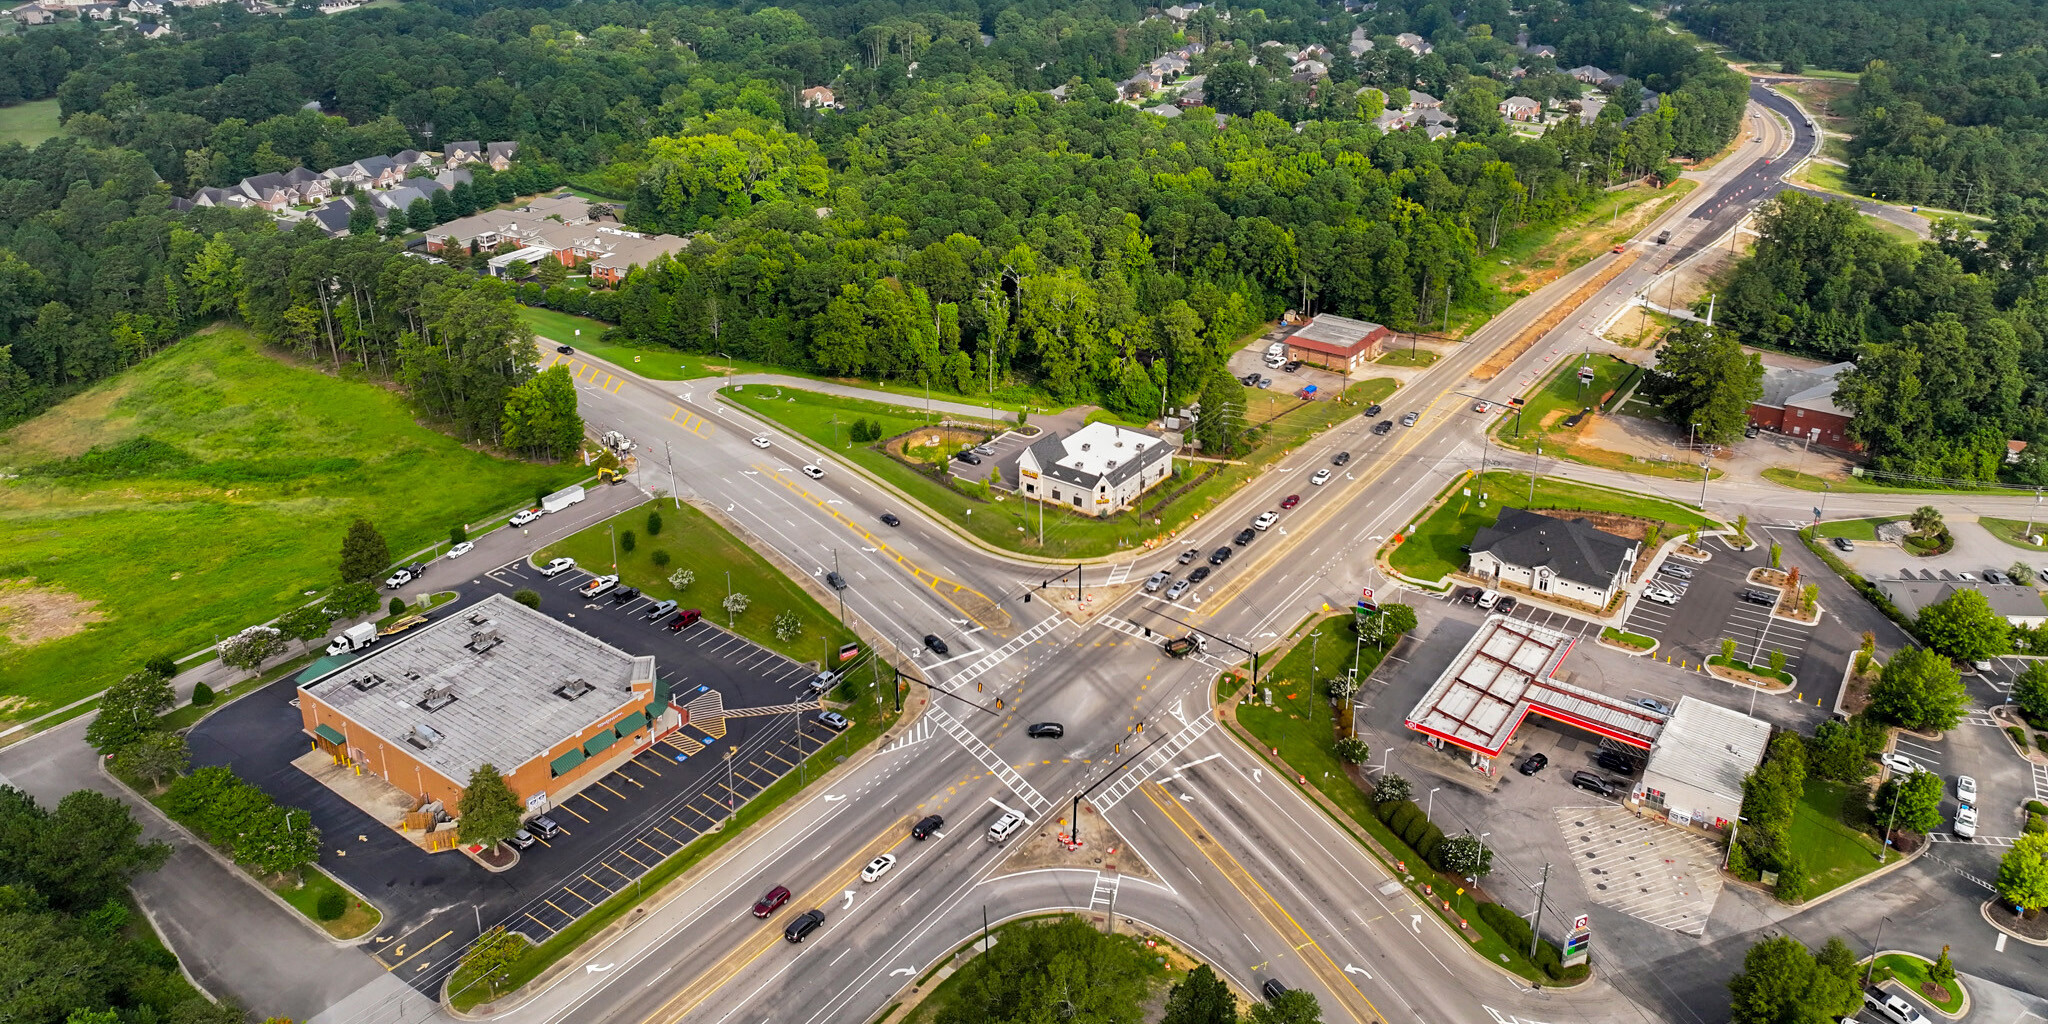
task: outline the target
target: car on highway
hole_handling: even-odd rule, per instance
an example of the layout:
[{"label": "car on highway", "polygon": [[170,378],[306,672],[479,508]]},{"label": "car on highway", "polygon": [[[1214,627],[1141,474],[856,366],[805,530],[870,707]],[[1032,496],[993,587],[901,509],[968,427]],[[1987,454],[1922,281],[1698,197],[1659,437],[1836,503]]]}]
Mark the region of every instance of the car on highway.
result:
[{"label": "car on highway", "polygon": [[1328,481],[1332,475],[1332,470],[1325,468],[1317,471],[1311,478],[1311,484],[1315,486],[1319,486]]},{"label": "car on highway", "polygon": [[1143,588],[1145,592],[1150,593],[1156,592],[1167,584],[1172,578],[1171,573],[1164,571],[1160,571],[1149,576],[1144,583]]},{"label": "car on highway", "polygon": [[1518,772],[1525,776],[1534,776],[1549,764],[1548,755],[1538,752],[1533,753],[1518,766]]},{"label": "car on highway", "polygon": [[1696,574],[1692,568],[1674,563],[1666,562],[1660,566],[1659,571],[1662,574],[1689,581]]},{"label": "car on highway", "polygon": [[1956,789],[1958,798],[1960,802],[1974,805],[1978,799],[1978,789],[1977,784],[1973,777],[1966,775],[1958,775],[1956,782]]},{"label": "car on highway", "polygon": [[820,711],[815,713],[815,719],[822,724],[835,731],[842,732],[849,728],[851,723],[844,715],[836,711]]},{"label": "car on highway", "polygon": [[1616,796],[1618,788],[1614,783],[1602,776],[1590,771],[1581,770],[1574,773],[1570,781],[1573,786],[1609,798]]},{"label": "car on highway", "polygon": [[449,551],[446,557],[451,559],[460,557],[468,553],[473,550],[475,546],[474,542],[468,541],[463,541],[452,546]]},{"label": "car on highway", "polygon": [[1413,427],[1419,419],[1419,412],[1411,412],[1404,415],[1401,419],[1401,425],[1405,427]]},{"label": "car on highway", "polygon": [[686,609],[678,612],[668,625],[668,629],[673,632],[678,632],[700,620],[702,616],[700,609]]},{"label": "car on highway", "polygon": [[1388,433],[1393,429],[1394,423],[1392,420],[1382,420],[1372,428],[1372,432],[1376,435],[1384,435]]},{"label": "car on highway", "polygon": [[819,467],[813,464],[805,464],[802,468],[802,472],[813,479],[821,479],[825,475],[823,470]]},{"label": "car on highway", "polygon": [[1234,539],[1234,543],[1239,546],[1243,546],[1249,544],[1257,535],[1257,531],[1252,528],[1247,527],[1239,532]]},{"label": "car on highway", "polygon": [[576,564],[573,558],[559,557],[552,560],[539,570],[543,577],[551,578],[562,573],[575,568]]},{"label": "car on highway", "polygon": [[1279,518],[1277,511],[1269,510],[1253,521],[1253,527],[1262,531],[1271,527]]},{"label": "car on highway", "polygon": [[1839,550],[1845,552],[1851,552],[1855,550],[1855,544],[1850,538],[1844,537],[1836,537],[1831,539],[1831,543]]},{"label": "car on highway", "polygon": [[1063,724],[1055,722],[1043,722],[1030,725],[1026,730],[1028,738],[1050,738],[1055,739],[1062,738],[1064,734]]},{"label": "car on highway", "polygon": [[1481,400],[1477,402],[1473,408],[1473,412],[1481,414],[1487,413],[1491,411],[1491,406],[1489,402]]},{"label": "car on highway", "polygon": [[1194,583],[1192,579],[1177,581],[1167,589],[1164,596],[1167,600],[1176,600]]},{"label": "car on highway", "polygon": [[1878,759],[1883,766],[1896,773],[1904,775],[1912,775],[1924,770],[1918,763],[1907,757],[1894,751],[1887,751],[1880,754]]},{"label": "car on highway", "polygon": [[1679,595],[1675,592],[1666,588],[1653,586],[1644,591],[1645,600],[1667,605],[1675,605],[1679,599]]},{"label": "car on highway", "polygon": [[1332,465],[1337,466],[1342,466],[1348,463],[1351,458],[1351,454],[1347,451],[1339,451],[1332,459]]},{"label": "car on highway", "polygon": [[1228,560],[1234,552],[1234,548],[1227,546],[1223,546],[1214,550],[1210,555],[1208,560],[1210,565],[1219,566]]},{"label": "car on highway", "polygon": [[536,509],[522,509],[511,516],[508,521],[512,527],[523,527],[539,519],[543,513]]},{"label": "car on highway", "polygon": [[772,888],[756,901],[753,907],[753,915],[758,918],[765,918],[790,901],[792,894],[788,888],[779,885]]},{"label": "car on highway", "polygon": [[414,576],[410,571],[404,568],[400,568],[384,581],[384,588],[389,589],[396,589],[405,585],[413,580]]},{"label": "car on highway", "polygon": [[1207,565],[1197,567],[1191,571],[1186,581],[1190,584],[1198,584],[1207,578],[1213,571],[1211,567]]},{"label": "car on highway", "polygon": [[942,815],[935,814],[924,817],[912,827],[911,835],[914,840],[922,841],[935,834],[944,827],[945,821]]},{"label": "car on highway", "polygon": [[1975,808],[1967,804],[1958,807],[1954,817],[1952,831],[1957,837],[1968,839],[1975,837],[1977,825],[1977,812]]},{"label": "car on highway", "polygon": [[837,571],[831,571],[826,574],[825,580],[830,587],[835,590],[843,590],[847,588],[847,583],[843,576]]},{"label": "car on highway", "polygon": [[757,448],[764,449],[771,447],[772,442],[770,438],[766,436],[756,436],[751,439],[751,443]]},{"label": "car on highway", "polygon": [[825,915],[822,910],[814,908],[805,912],[786,926],[784,936],[787,941],[793,943],[801,943],[811,934],[821,927],[825,921]]},{"label": "car on highway", "polygon": [[1199,549],[1186,549],[1176,560],[1177,564],[1182,565],[1186,565],[1196,560],[1200,555]]},{"label": "car on highway", "polygon": [[953,456],[958,461],[971,465],[980,465],[982,462],[982,458],[970,449],[964,449]]},{"label": "car on highway", "polygon": [[1269,978],[1262,984],[1262,993],[1267,1002],[1272,1002],[1287,994],[1290,990],[1288,986],[1273,978]]},{"label": "car on highway", "polygon": [[862,871],[860,876],[863,883],[871,883],[876,881],[886,874],[897,862],[897,857],[893,854],[884,853],[871,860]]},{"label": "car on highway", "polygon": [[926,634],[923,639],[924,646],[938,655],[945,656],[949,654],[949,646],[938,636],[931,634]]},{"label": "car on highway", "polygon": [[1300,498],[1300,494],[1290,494],[1281,501],[1280,505],[1281,509],[1291,509],[1295,507],[1299,504]]},{"label": "car on highway", "polygon": [[891,527],[899,527],[901,523],[901,519],[892,513],[885,512],[879,516],[879,520],[884,524]]},{"label": "car on highway", "polygon": [[597,576],[586,582],[577,592],[579,597],[586,599],[591,599],[601,596],[616,586],[619,578],[615,575]]}]

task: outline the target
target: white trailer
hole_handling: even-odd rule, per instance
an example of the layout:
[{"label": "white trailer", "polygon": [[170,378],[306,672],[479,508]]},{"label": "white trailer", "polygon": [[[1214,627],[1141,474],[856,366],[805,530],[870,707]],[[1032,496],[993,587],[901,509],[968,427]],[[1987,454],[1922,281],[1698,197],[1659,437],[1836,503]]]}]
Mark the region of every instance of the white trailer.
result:
[{"label": "white trailer", "polygon": [[543,500],[541,506],[543,512],[550,513],[559,512],[585,499],[585,489],[580,485],[574,485],[548,495]]}]

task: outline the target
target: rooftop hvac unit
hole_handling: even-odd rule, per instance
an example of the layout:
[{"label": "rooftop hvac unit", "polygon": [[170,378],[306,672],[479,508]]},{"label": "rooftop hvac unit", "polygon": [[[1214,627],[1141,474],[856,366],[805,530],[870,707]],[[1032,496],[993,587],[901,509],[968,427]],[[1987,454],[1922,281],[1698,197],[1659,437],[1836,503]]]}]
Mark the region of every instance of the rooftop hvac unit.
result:
[{"label": "rooftop hvac unit", "polygon": [[577,678],[566,681],[552,692],[564,699],[573,701],[595,689],[594,685],[583,679]]},{"label": "rooftop hvac unit", "polygon": [[423,751],[431,749],[441,743],[444,738],[442,734],[430,726],[424,723],[417,723],[406,737],[408,743]]},{"label": "rooftop hvac unit", "polygon": [[474,632],[467,647],[475,653],[482,654],[503,642],[502,634],[496,629]]},{"label": "rooftop hvac unit", "polygon": [[474,626],[482,626],[486,624],[490,621],[489,617],[485,614],[481,612],[474,612],[467,617],[470,624]]},{"label": "rooftop hvac unit", "polygon": [[386,681],[381,675],[375,673],[352,680],[351,684],[360,691],[367,692],[381,685]]},{"label": "rooftop hvac unit", "polygon": [[427,689],[418,705],[422,709],[430,712],[439,710],[451,704],[457,699],[451,684],[437,687],[431,687]]}]

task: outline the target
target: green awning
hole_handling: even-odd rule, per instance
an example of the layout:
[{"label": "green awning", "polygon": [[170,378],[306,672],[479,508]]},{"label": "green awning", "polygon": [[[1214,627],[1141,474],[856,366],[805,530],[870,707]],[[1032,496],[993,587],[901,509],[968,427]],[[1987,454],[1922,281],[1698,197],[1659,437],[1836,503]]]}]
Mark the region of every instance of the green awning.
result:
[{"label": "green awning", "polygon": [[575,748],[551,761],[552,776],[559,777],[574,769],[585,760],[585,754],[582,748]]},{"label": "green awning", "polygon": [[653,689],[653,694],[656,700],[665,704],[671,693],[671,684],[666,676],[657,675]]},{"label": "green awning", "polygon": [[616,732],[607,731],[597,735],[586,742],[582,748],[585,753],[593,756],[607,749],[615,743],[618,738]]},{"label": "green awning", "polygon": [[667,699],[659,699],[645,707],[645,714],[650,721],[659,719],[668,709],[669,705]]},{"label": "green awning", "polygon": [[341,732],[324,723],[315,726],[314,732],[321,738],[337,745],[346,746],[346,738]]},{"label": "green awning", "polygon": [[615,729],[619,736],[624,737],[629,736],[645,727],[648,719],[643,712],[636,711],[615,723]]}]

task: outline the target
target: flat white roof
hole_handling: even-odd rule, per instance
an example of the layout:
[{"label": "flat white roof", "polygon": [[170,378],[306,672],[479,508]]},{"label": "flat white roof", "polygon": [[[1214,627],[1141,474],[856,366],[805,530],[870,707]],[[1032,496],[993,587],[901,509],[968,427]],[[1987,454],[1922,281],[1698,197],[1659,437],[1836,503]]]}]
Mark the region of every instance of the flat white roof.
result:
[{"label": "flat white roof", "polygon": [[1094,422],[1060,438],[1066,453],[1057,461],[1059,465],[1097,476],[1106,475],[1111,468],[1136,459],[1140,452],[1165,441],[1157,436],[1103,422]]},{"label": "flat white roof", "polygon": [[1682,697],[1652,749],[1645,771],[1645,784],[1653,775],[1738,802],[1743,797],[1743,781],[1762,761],[1771,735],[1771,724],[1734,710],[1688,696]]},{"label": "flat white roof", "polygon": [[1554,677],[1576,641],[1572,636],[1503,615],[1487,617],[1462,651],[1407,715],[1406,727],[1494,757],[1501,753],[1524,718],[1532,711],[1645,749],[1651,746],[1663,725],[1663,716],[1626,700],[1562,682]]}]

